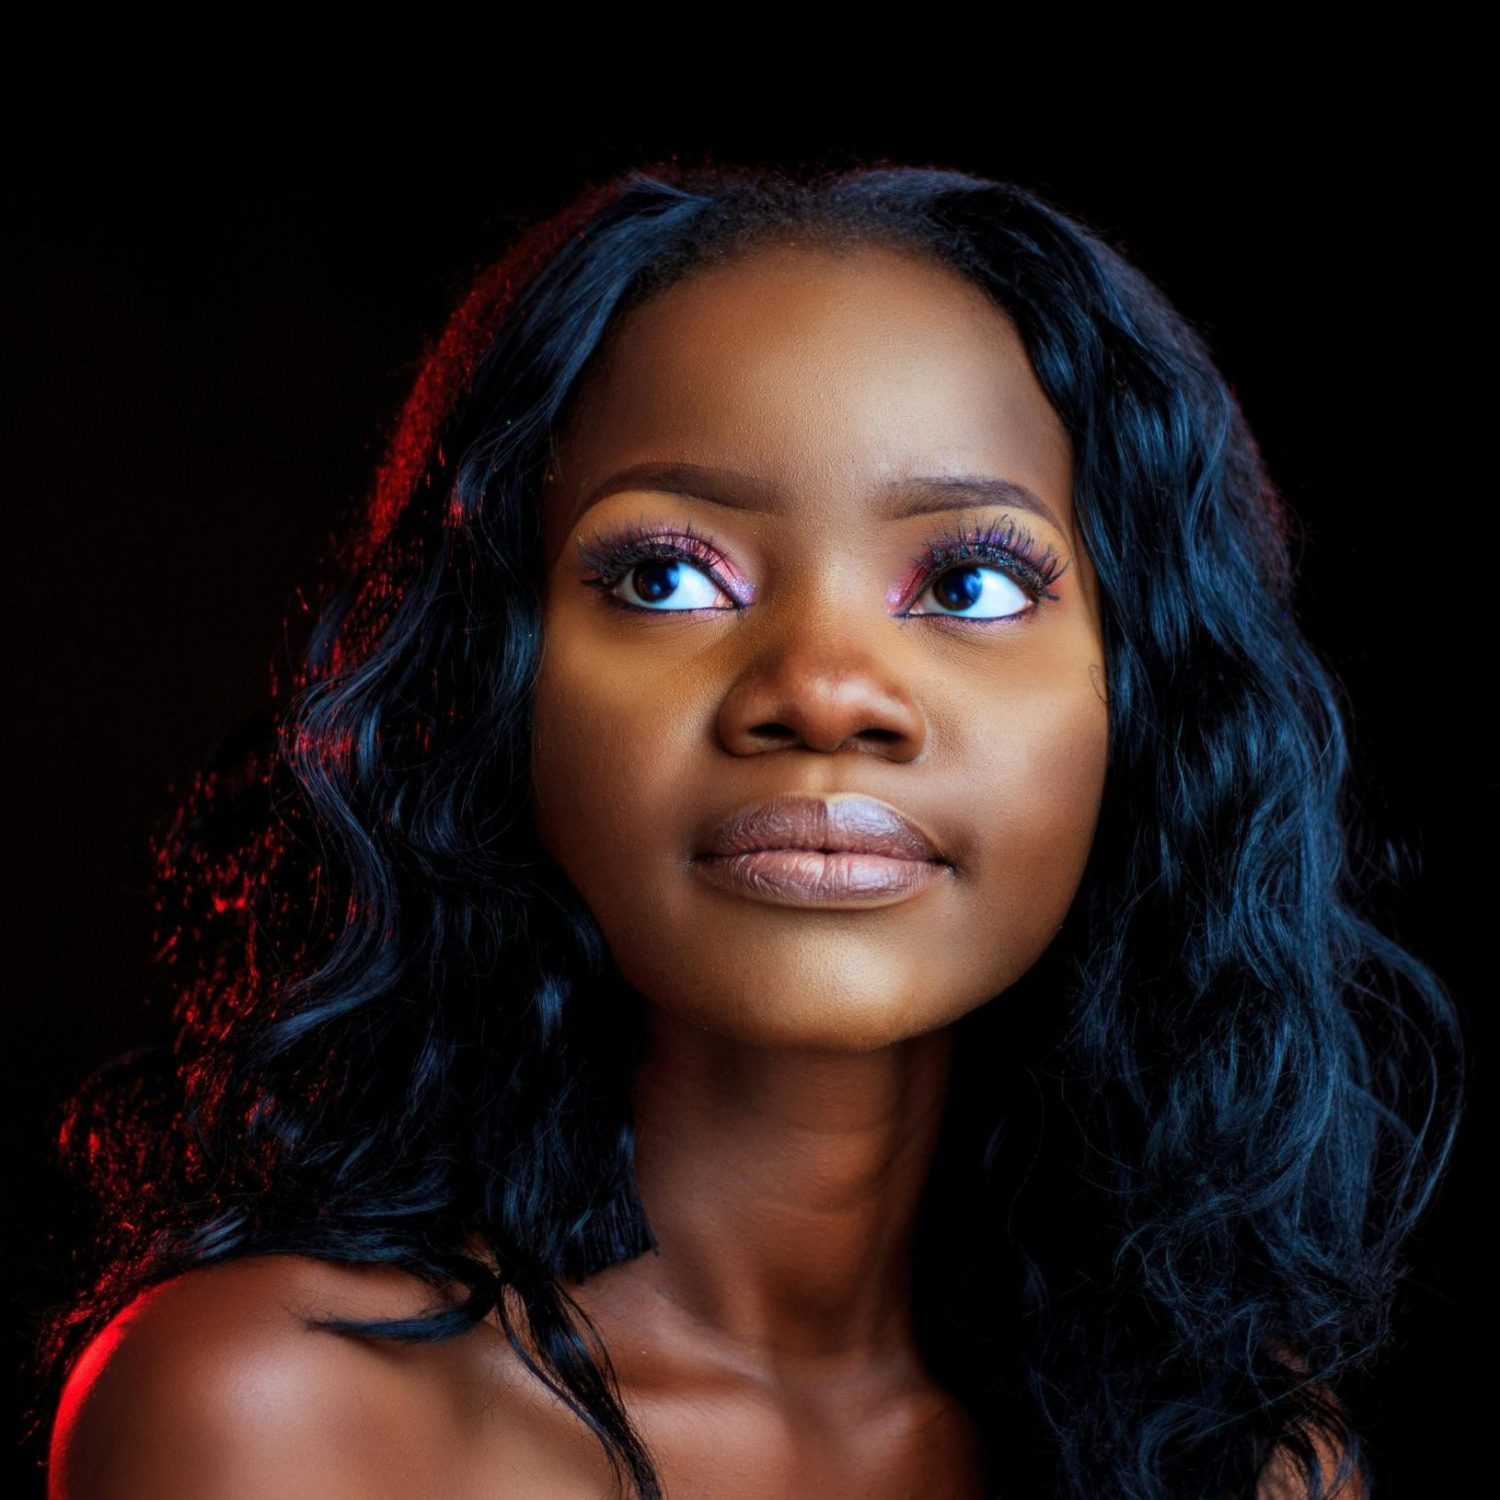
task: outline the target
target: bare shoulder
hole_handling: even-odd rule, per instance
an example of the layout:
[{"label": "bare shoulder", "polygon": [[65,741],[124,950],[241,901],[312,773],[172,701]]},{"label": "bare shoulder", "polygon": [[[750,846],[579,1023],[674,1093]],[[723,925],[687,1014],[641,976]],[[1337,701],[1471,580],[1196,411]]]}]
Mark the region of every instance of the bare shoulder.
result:
[{"label": "bare shoulder", "polygon": [[[1310,1492],[1302,1476],[1301,1466],[1284,1447],[1277,1450],[1270,1464],[1262,1475],[1256,1491],[1256,1500],[1306,1500]],[[1363,1475],[1357,1472],[1346,1480],[1340,1488],[1333,1488],[1340,1455],[1321,1439],[1315,1445],[1318,1452],[1323,1495],[1329,1500],[1365,1500],[1367,1492]]]},{"label": "bare shoulder", "polygon": [[265,1255],[190,1272],[149,1290],[121,1312],[84,1350],[67,1377],[54,1426],[49,1463],[50,1500],[108,1500],[129,1494],[224,1496],[322,1493],[332,1497],[383,1493],[370,1485],[368,1439],[386,1416],[390,1393],[366,1370],[350,1342],[313,1333],[308,1315],[337,1284],[329,1269],[299,1257]]},{"label": "bare shoulder", "polygon": [[526,1392],[488,1337],[415,1345],[340,1336],[317,1325],[318,1318],[410,1317],[438,1305],[443,1294],[402,1271],[334,1266],[301,1256],[256,1256],[190,1272],[148,1291],[121,1312],[84,1350],[67,1377],[54,1425],[49,1462],[49,1500],[105,1500],[149,1494],[162,1500],[303,1497],[464,1496],[485,1469],[489,1496],[597,1494],[569,1487],[556,1450],[556,1425]]},{"label": "bare shoulder", "polygon": [[[1256,1500],[1306,1500],[1308,1490],[1300,1464],[1286,1447],[1277,1447],[1257,1486]],[[1332,1488],[1344,1453],[1322,1431],[1314,1429],[1312,1438],[1324,1494],[1328,1500],[1366,1500],[1367,1487],[1364,1472],[1356,1471],[1336,1490]],[[1287,1344],[1277,1341],[1273,1347],[1278,1356],[1304,1374],[1308,1368],[1305,1359]],[[1343,1405],[1336,1396],[1324,1386],[1317,1386],[1319,1393],[1343,1414]]]}]

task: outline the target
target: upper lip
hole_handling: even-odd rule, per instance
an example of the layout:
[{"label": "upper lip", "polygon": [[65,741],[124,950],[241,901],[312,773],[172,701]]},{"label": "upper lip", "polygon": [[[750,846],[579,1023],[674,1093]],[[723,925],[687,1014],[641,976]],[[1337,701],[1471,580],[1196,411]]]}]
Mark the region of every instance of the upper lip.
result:
[{"label": "upper lip", "polygon": [[728,856],[765,850],[786,849],[827,852],[863,852],[910,860],[946,862],[935,844],[918,824],[887,803],[866,795],[838,794],[825,797],[789,794],[741,809],[724,821],[713,833],[704,854]]}]

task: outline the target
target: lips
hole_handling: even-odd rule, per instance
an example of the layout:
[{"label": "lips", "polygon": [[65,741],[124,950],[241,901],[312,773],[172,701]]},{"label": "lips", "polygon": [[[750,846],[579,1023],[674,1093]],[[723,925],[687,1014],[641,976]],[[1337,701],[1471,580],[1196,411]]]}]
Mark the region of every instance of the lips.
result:
[{"label": "lips", "polygon": [[845,794],[823,797],[787,794],[739,811],[723,823],[710,838],[703,852],[710,856],[728,857],[770,850],[834,853],[863,853],[910,861],[947,863],[936,845],[916,823],[880,800],[861,795]]},{"label": "lips", "polygon": [[785,796],[737,812],[714,832],[705,851],[692,861],[692,868],[708,882],[741,897],[780,906],[852,908],[888,905],[905,900],[954,870],[933,842],[917,824],[884,802],[869,797],[847,794],[827,797]]}]

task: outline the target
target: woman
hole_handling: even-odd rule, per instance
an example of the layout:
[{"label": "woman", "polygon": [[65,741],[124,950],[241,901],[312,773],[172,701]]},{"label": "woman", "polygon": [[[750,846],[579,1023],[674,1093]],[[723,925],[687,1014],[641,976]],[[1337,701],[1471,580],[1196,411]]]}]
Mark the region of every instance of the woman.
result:
[{"label": "woman", "polygon": [[1366,1450],[1335,1389],[1383,1341],[1403,1244],[1446,1164],[1459,1099],[1457,1021],[1437,978],[1359,915],[1340,808],[1347,749],[1334,686],[1292,618],[1288,521],[1237,406],[1200,341],[1151,284],[1084,227],[1021,189],[950,171],[889,167],[822,175],[652,167],[592,190],[481,276],[422,366],[340,585],[319,610],[300,677],[263,737],[225,748],[160,842],[165,951],[181,1027],[173,1058],[132,1057],[79,1097],[65,1139],[105,1192],[98,1270],[47,1343],[64,1385],[51,1448],[53,1496],[512,1495],[1346,1496],[1360,1493]]}]

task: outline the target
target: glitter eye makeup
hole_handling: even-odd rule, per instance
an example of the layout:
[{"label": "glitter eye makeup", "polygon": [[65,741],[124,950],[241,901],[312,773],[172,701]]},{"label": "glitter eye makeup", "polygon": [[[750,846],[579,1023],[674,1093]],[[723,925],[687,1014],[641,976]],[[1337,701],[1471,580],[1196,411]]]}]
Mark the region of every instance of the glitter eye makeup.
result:
[{"label": "glitter eye makeup", "polygon": [[[597,575],[580,581],[599,590],[609,603],[640,613],[689,613],[699,609],[741,609],[753,600],[754,588],[724,567],[721,550],[711,535],[696,530],[689,521],[674,527],[658,527],[639,519],[596,532],[576,544],[581,561]],[[1041,602],[1059,598],[1050,586],[1070,567],[1050,544],[1042,549],[1031,533],[1009,516],[983,527],[967,528],[961,523],[929,540],[911,563],[922,589],[918,598],[935,582],[949,573],[993,568],[1005,575],[1032,602],[1028,608],[1000,616],[972,617],[944,611],[916,611],[915,617],[933,616],[987,625],[1032,613]],[[732,603],[684,606],[665,611],[629,601],[615,592],[620,583],[647,566],[658,565],[667,570],[669,585],[675,587],[681,572],[670,565],[685,562],[702,572]],[[901,617],[914,617],[911,608],[901,611]]]},{"label": "glitter eye makeup", "polygon": [[580,561],[595,570],[597,577],[581,580],[585,585],[599,589],[606,600],[621,607],[639,612],[688,612],[651,610],[619,597],[613,590],[628,576],[646,565],[687,562],[701,570],[733,603],[727,606],[697,606],[713,608],[741,608],[752,600],[753,590],[747,583],[726,573],[720,548],[711,536],[700,532],[685,520],[679,527],[662,528],[637,518],[612,529],[594,532],[589,540],[579,539],[577,544]]},{"label": "glitter eye makeup", "polygon": [[[961,522],[928,542],[913,563],[923,584],[923,592],[945,574],[992,565],[1010,578],[1031,601],[1030,608],[1003,616],[975,618],[972,623],[988,624],[1030,613],[1044,600],[1053,601],[1060,596],[1050,588],[1069,566],[1050,544],[1043,550],[1029,531],[1008,516],[988,525],[967,530]],[[943,614],[944,618],[965,619],[961,614]]]}]

